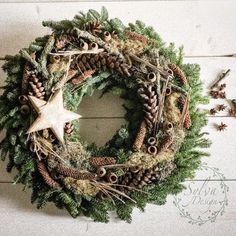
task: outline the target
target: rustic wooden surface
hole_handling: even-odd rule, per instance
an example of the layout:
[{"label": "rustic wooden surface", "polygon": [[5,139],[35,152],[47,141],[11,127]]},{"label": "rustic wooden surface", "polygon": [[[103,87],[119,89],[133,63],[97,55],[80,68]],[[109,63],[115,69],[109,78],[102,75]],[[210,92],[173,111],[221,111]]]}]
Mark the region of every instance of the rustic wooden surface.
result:
[{"label": "rustic wooden surface", "polygon": [[[11,2],[3,0],[0,3],[0,56],[16,53],[21,48],[26,46],[37,36],[50,32],[41,26],[41,21],[49,19],[57,20],[66,18],[71,19],[75,13],[81,10],[87,11],[89,8],[100,9],[102,5],[106,6],[111,16],[120,18],[126,23],[139,19],[155,27],[165,41],[174,42],[179,46],[184,44],[186,56],[185,61],[191,63],[197,63],[201,65],[201,77],[204,83],[206,93],[208,87],[219,71],[230,68],[232,72],[226,80],[227,84],[226,92],[229,99],[236,98],[236,57],[232,57],[236,52],[236,35],[235,31],[236,25],[236,2],[230,1],[188,2],[135,2],[105,2],[83,2],[79,3],[63,1],[59,3],[41,3],[37,1],[30,3],[16,1]],[[0,235],[104,235],[195,235],[236,235],[236,154],[236,118],[228,116],[225,111],[214,117],[209,116],[209,124],[205,129],[213,143],[209,150],[211,156],[203,160],[211,167],[217,167],[226,178],[225,183],[229,187],[228,198],[228,204],[223,215],[218,217],[214,223],[207,223],[202,226],[189,224],[187,219],[180,216],[180,212],[173,204],[174,196],[169,196],[165,205],[161,206],[148,205],[144,214],[135,209],[133,215],[133,224],[127,224],[118,220],[111,214],[111,224],[95,223],[83,217],[72,219],[66,212],[57,210],[53,205],[49,205],[44,209],[40,211],[30,204],[30,191],[22,192],[22,186],[12,184],[12,175],[5,172],[5,163],[0,163]],[[98,100],[100,93],[95,93],[93,97],[85,97],[78,111],[83,117],[81,121],[81,134],[89,142],[95,142],[99,145],[103,145],[124,122],[123,115],[122,100],[110,94]],[[214,127],[215,123],[225,122],[228,126],[227,130],[223,133],[217,132]],[[194,180],[187,180],[185,185],[192,181],[200,186],[205,177],[198,171]],[[201,109],[211,108],[218,104],[228,102],[221,100],[211,100],[209,105],[201,107]],[[0,71],[0,83],[4,84],[4,73]],[[198,205],[194,211],[200,213],[201,209]],[[211,181],[221,181],[217,178]]]}]

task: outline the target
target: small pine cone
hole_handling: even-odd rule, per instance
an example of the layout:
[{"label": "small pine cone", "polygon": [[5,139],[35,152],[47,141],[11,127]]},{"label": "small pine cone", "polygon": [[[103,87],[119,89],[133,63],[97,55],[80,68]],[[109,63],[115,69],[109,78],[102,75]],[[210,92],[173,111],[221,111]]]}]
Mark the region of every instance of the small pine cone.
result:
[{"label": "small pine cone", "polygon": [[145,45],[147,44],[149,40],[148,39],[148,38],[142,35],[135,32],[129,31],[127,31],[125,32],[127,37],[133,40],[135,40],[139,41]]},{"label": "small pine cone", "polygon": [[143,110],[145,114],[145,116],[144,118],[146,122],[148,130],[149,129],[151,129],[155,123],[156,122],[158,107],[158,98],[155,90],[153,86],[151,85],[147,85],[149,86],[144,86],[139,89],[138,88],[138,93],[141,98],[142,98],[143,106]]},{"label": "small pine cone", "polygon": [[173,71],[174,75],[178,77],[181,84],[182,85],[186,85],[188,82],[184,73],[177,65],[173,64],[169,64],[168,67]]},{"label": "small pine cone", "polygon": [[143,142],[147,132],[146,123],[145,121],[142,121],[140,125],[139,129],[134,142],[132,148],[135,151],[139,151],[142,146]]},{"label": "small pine cone", "polygon": [[32,66],[31,66],[29,62],[26,62],[23,72],[22,83],[21,87],[22,89],[22,94],[27,94],[28,89],[28,85],[31,75]]},{"label": "small pine cone", "polygon": [[61,35],[60,37],[56,39],[55,43],[55,47],[60,50],[64,48],[68,43],[68,37],[65,35]]},{"label": "small pine cone", "polygon": [[90,33],[95,36],[97,36],[97,35],[102,33],[102,29],[104,28],[99,21],[91,21],[87,23],[86,23],[84,27],[84,30],[89,32]]},{"label": "small pine cone", "polygon": [[64,129],[65,133],[69,136],[73,133],[74,127],[72,123],[71,122],[67,122],[69,123],[66,123]]},{"label": "small pine cone", "polygon": [[[94,54],[88,54],[78,55],[75,62],[77,69],[79,69],[83,72],[90,70],[103,71],[107,70],[116,71],[122,75],[131,76],[130,72],[129,71],[130,66],[121,60],[114,56],[110,55],[105,52],[101,52],[103,53],[99,53],[94,56]],[[71,66],[75,67],[75,64]]]},{"label": "small pine cone", "polygon": [[30,88],[29,95],[34,96],[40,99],[44,100],[45,90],[43,85],[39,78],[38,79],[34,73],[30,78],[29,84]]},{"label": "small pine cone", "polygon": [[101,166],[108,165],[112,165],[116,163],[116,160],[112,157],[91,157],[89,160],[90,164],[94,166]]},{"label": "small pine cone", "polygon": [[91,77],[95,72],[95,70],[86,70],[88,71],[84,71],[83,74],[80,75],[72,79],[71,82],[74,84],[79,84],[85,80]]},{"label": "small pine cone", "polygon": [[[192,123],[189,111],[187,111],[185,116],[184,125],[185,128],[188,129],[191,127]],[[178,105],[181,112],[182,112],[182,111],[184,107],[185,99],[182,97],[180,97],[178,101]]]},{"label": "small pine cone", "polygon": [[60,188],[60,184],[55,181],[49,174],[47,169],[45,165],[42,161],[37,161],[37,167],[39,172],[44,180],[46,184],[53,188]]},{"label": "small pine cone", "polygon": [[73,44],[78,44],[78,46],[80,42],[76,31],[77,30],[71,29],[68,30],[63,32],[55,41],[55,45],[56,49],[61,50],[63,49],[68,45],[72,43]]},{"label": "small pine cone", "polygon": [[64,165],[59,165],[56,170],[58,173],[63,175],[67,177],[71,177],[75,179],[86,180],[92,180],[96,178],[96,175],[95,174],[90,172],[86,172],[80,171],[76,169],[63,166]]},{"label": "small pine cone", "polygon": [[158,149],[158,151],[159,153],[164,151],[168,149],[171,145],[173,142],[173,136],[169,134],[165,137],[164,137]]}]

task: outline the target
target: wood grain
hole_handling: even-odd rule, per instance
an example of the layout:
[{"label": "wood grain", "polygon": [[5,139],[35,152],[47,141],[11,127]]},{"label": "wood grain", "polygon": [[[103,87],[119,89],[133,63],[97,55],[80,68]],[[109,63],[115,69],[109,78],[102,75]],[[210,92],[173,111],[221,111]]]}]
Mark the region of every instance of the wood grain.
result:
[{"label": "wood grain", "polygon": [[49,19],[57,20],[64,19],[71,19],[78,11],[82,10],[86,11],[90,8],[100,10],[102,5],[106,6],[111,17],[115,17],[119,16],[125,23],[132,22],[139,18],[148,25],[152,25],[166,42],[175,42],[178,46],[185,45],[185,52],[187,56],[204,56],[231,55],[236,53],[236,36],[233,32],[236,27],[236,15],[233,13],[236,8],[236,2],[232,1],[227,4],[224,1],[214,4],[210,1],[204,1],[200,2],[196,1],[167,2],[159,1],[138,1],[134,4],[128,2],[93,2],[93,4],[86,2],[48,3],[15,3],[1,4],[0,11],[1,20],[0,25],[1,32],[0,37],[1,43],[0,48],[1,56],[7,54],[13,54],[23,47],[28,45],[35,37],[43,35],[49,31],[41,26],[41,21]]}]

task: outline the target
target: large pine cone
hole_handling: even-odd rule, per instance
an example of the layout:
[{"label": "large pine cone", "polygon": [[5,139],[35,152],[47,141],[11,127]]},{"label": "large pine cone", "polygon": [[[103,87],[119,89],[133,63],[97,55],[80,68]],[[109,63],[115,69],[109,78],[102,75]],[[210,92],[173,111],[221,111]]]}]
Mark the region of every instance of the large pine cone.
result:
[{"label": "large pine cone", "polygon": [[122,60],[105,52],[101,52],[103,53],[93,54],[85,54],[76,56],[76,57],[73,61],[71,67],[75,69],[79,69],[83,72],[90,70],[103,71],[107,70],[116,71],[122,75],[131,76],[130,72],[129,71],[130,66],[122,61]]},{"label": "large pine cone", "polygon": [[[176,167],[176,165],[171,161],[168,162],[164,164],[166,165],[159,164],[149,169],[132,170],[132,168],[129,169],[124,176],[120,177],[119,182],[119,184],[136,188],[141,189],[146,185],[160,181],[158,182],[165,180],[172,172]],[[127,192],[128,188],[122,187],[119,190]]]},{"label": "large pine cone", "polygon": [[141,98],[142,98],[143,106],[143,110],[145,114],[145,116],[144,118],[146,122],[148,129],[152,129],[155,123],[157,118],[158,104],[158,96],[154,87],[155,86],[149,85],[145,86],[144,86],[139,89],[138,88],[138,93]]}]

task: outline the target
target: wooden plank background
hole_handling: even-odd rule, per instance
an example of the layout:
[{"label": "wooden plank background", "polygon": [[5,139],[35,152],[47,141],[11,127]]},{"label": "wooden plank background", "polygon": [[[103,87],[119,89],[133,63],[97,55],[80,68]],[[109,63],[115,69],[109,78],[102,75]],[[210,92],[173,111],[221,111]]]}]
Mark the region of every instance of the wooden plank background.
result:
[{"label": "wooden plank background", "polygon": [[[206,93],[208,87],[219,71],[230,68],[232,70],[230,75],[227,79],[227,85],[226,92],[229,99],[236,98],[236,34],[236,2],[231,1],[223,2],[192,2],[188,1],[180,2],[171,1],[167,2],[112,2],[67,2],[67,1],[40,3],[36,1],[32,3],[21,2],[15,3],[0,0],[0,57],[6,54],[14,54],[36,37],[47,33],[48,29],[41,27],[41,21],[49,19],[57,20],[64,19],[70,19],[80,10],[87,11],[90,7],[99,10],[103,5],[107,7],[111,17],[119,17],[126,23],[140,19],[146,23],[155,27],[165,41],[170,42],[175,42],[177,46],[184,45],[186,56],[185,61],[191,63],[197,63],[201,65],[201,77],[204,83]],[[212,155],[204,160],[211,167],[217,167],[226,177],[225,182],[229,188],[228,197],[228,204],[223,215],[218,217],[214,223],[208,223],[202,226],[192,225],[185,219],[181,217],[180,213],[173,203],[173,196],[169,196],[166,205],[160,206],[148,205],[144,214],[135,209],[133,215],[133,224],[127,224],[118,220],[112,215],[110,224],[95,223],[83,217],[72,219],[65,212],[57,210],[54,206],[48,205],[44,210],[40,211],[30,204],[30,192],[21,192],[22,186],[12,185],[12,175],[5,172],[5,163],[0,163],[0,235],[104,235],[201,235],[236,235],[236,154],[236,119],[223,112],[214,117],[209,116],[209,124],[205,129],[213,143],[209,150]],[[122,101],[111,94],[99,99],[99,93],[95,93],[93,97],[85,97],[78,111],[83,117],[81,121],[81,134],[89,142],[95,142],[99,145],[103,145],[124,122],[123,116]],[[217,132],[214,127],[215,123],[225,122],[228,126],[227,130],[223,133]],[[220,103],[229,104],[224,100],[211,100],[209,105],[201,107],[201,109],[209,109]],[[198,184],[205,180],[199,171],[194,180]],[[5,75],[0,71],[0,83],[4,84]],[[200,208],[195,210],[200,212]]]}]

